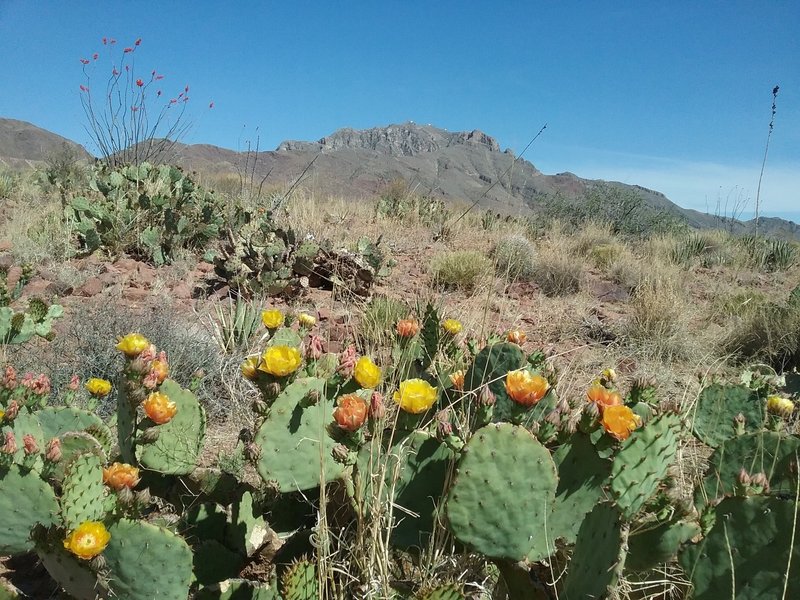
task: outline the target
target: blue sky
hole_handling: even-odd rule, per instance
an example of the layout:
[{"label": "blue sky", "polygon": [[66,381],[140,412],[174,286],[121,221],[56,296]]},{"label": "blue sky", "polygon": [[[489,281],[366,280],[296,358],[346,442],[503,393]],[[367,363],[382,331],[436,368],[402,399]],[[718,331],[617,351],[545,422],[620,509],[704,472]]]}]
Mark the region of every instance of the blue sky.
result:
[{"label": "blue sky", "polygon": [[761,194],[764,213],[800,218],[800,1],[761,2],[721,1],[452,2],[382,1],[355,2],[85,1],[0,0],[0,53],[4,70],[0,79],[0,116],[24,119],[89,146],[77,87],[83,81],[79,59],[104,50],[102,36],[115,37],[125,46],[142,37],[136,64],[165,74],[164,87],[190,85],[192,129],[185,141],[210,143],[235,149],[259,132],[261,148],[272,149],[283,139],[317,139],[343,126],[362,128],[411,120],[454,130],[480,129],[497,138],[501,146],[520,151],[545,122],[549,128],[524,156],[545,173],[570,171],[584,177],[619,180],[657,189],[682,206],[713,211],[718,198],[755,198],[770,113],[772,86],[780,84],[777,113]]}]

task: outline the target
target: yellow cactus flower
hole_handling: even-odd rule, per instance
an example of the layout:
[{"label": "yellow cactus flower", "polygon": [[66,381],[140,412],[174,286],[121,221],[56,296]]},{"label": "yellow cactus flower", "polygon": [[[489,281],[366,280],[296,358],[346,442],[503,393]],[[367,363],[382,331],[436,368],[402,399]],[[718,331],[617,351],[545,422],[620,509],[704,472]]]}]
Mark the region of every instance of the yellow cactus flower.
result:
[{"label": "yellow cactus flower", "polygon": [[88,560],[93,558],[102,552],[106,547],[111,537],[103,523],[95,521],[88,521],[81,524],[75,529],[68,534],[63,543],[65,549],[66,549],[81,559]]},{"label": "yellow cactus flower", "polygon": [[150,347],[150,342],[142,335],[138,333],[131,333],[121,338],[116,347],[116,349],[123,352],[128,358],[135,358]]},{"label": "yellow cactus flower", "polygon": [[298,321],[301,326],[305,328],[309,329],[313,328],[316,323],[316,318],[310,314],[306,313],[302,313],[298,315]]},{"label": "yellow cactus flower", "polygon": [[461,322],[455,319],[450,318],[443,321],[442,324],[442,328],[450,335],[454,336],[461,332],[463,327]]},{"label": "yellow cactus flower", "polygon": [[422,413],[430,409],[437,400],[437,389],[422,379],[410,379],[400,383],[399,390],[394,392],[393,399],[404,411],[414,414]]},{"label": "yellow cactus flower", "polygon": [[270,347],[263,353],[258,369],[276,377],[285,377],[295,372],[300,366],[302,362],[302,358],[298,349],[293,347],[279,345]]},{"label": "yellow cactus flower", "polygon": [[169,398],[166,394],[159,392],[152,392],[146,399],[142,405],[144,411],[148,418],[149,418],[158,425],[164,424],[170,421],[174,417],[177,412],[177,404]]},{"label": "yellow cactus flower", "polygon": [[766,407],[769,413],[785,417],[786,418],[790,417],[794,411],[795,406],[793,402],[787,398],[776,395],[772,395],[767,398]]},{"label": "yellow cactus flower", "polygon": [[465,370],[459,370],[449,375],[449,376],[454,388],[459,391],[464,391],[465,375]]},{"label": "yellow cactus flower", "polygon": [[0,420],[2,420],[5,415],[5,411],[2,409],[0,409]]},{"label": "yellow cactus flower", "polygon": [[85,388],[92,396],[99,397],[103,397],[109,394],[112,388],[112,385],[110,381],[100,378],[91,378],[85,383]]},{"label": "yellow cactus flower", "polygon": [[285,318],[283,312],[277,309],[271,309],[262,311],[262,322],[268,329],[273,330],[278,328],[283,325]]},{"label": "yellow cactus flower", "polygon": [[539,375],[535,375],[524,369],[509,372],[506,376],[505,389],[513,401],[525,407],[532,407],[542,399],[547,393],[550,387],[549,382],[543,377]]},{"label": "yellow cactus flower", "polygon": [[261,359],[257,356],[250,356],[242,363],[240,368],[243,376],[247,379],[252,381],[257,379],[258,375],[258,367]]},{"label": "yellow cactus flower", "polygon": [[623,441],[629,437],[632,432],[642,424],[641,418],[637,415],[628,407],[624,405],[612,405],[605,408],[602,412],[601,422],[606,432],[619,441]]},{"label": "yellow cactus flower", "polygon": [[601,373],[602,378],[611,383],[615,382],[617,378],[617,375],[615,370],[611,368],[605,368]]},{"label": "yellow cactus flower", "polygon": [[118,491],[125,488],[132,489],[140,482],[139,469],[129,464],[116,462],[103,469],[103,482],[109,487]]},{"label": "yellow cactus flower", "polygon": [[363,388],[370,389],[377,387],[381,380],[382,372],[380,368],[368,357],[360,357],[356,363],[354,371],[354,376],[359,385]]}]

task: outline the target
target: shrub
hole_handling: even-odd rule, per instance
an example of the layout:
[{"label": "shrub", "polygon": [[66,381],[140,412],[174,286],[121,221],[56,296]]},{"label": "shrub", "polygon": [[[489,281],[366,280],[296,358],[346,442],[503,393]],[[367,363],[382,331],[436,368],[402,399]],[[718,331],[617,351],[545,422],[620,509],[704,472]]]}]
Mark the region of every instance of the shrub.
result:
[{"label": "shrub", "polygon": [[738,241],[747,253],[749,266],[756,269],[769,272],[788,270],[795,262],[797,253],[796,248],[793,244],[784,240],[763,238],[752,236],[744,236]]},{"label": "shrub", "polygon": [[12,194],[17,186],[17,182],[16,178],[12,175],[7,173],[0,173],[0,200],[6,199],[10,198]]},{"label": "shrub", "polygon": [[532,244],[525,236],[518,234],[513,234],[503,238],[497,243],[492,252],[495,263],[495,270],[497,274],[511,281],[530,280],[534,273],[534,252]]},{"label": "shrub", "polygon": [[536,263],[534,279],[544,294],[551,297],[568,295],[576,293],[580,290],[582,283],[583,271],[581,263],[565,253],[549,249],[544,251],[540,250]]},{"label": "shrub", "polygon": [[492,263],[485,255],[480,252],[469,250],[442,253],[435,256],[431,262],[430,271],[434,286],[444,289],[455,289],[468,292],[474,289],[492,268]]},{"label": "shrub", "polygon": [[686,341],[687,335],[683,299],[676,281],[668,277],[653,277],[642,281],[636,288],[631,299],[631,313],[625,328],[626,337],[647,355],[667,361],[684,357],[687,351]]},{"label": "shrub", "polygon": [[407,317],[412,309],[403,301],[383,296],[376,296],[365,306],[361,320],[360,333],[364,347],[368,348],[378,346],[386,345],[387,340],[391,338],[397,321]]}]

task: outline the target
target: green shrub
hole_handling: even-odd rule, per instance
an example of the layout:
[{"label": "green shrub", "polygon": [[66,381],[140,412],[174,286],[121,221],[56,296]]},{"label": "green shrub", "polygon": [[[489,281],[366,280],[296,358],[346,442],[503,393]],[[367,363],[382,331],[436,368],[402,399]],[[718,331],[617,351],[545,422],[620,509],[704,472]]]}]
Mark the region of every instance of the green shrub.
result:
[{"label": "green shrub", "polygon": [[10,198],[17,185],[17,179],[13,175],[5,173],[0,173],[0,200],[6,199]]},{"label": "green shrub", "polygon": [[374,296],[364,309],[359,331],[365,347],[370,347],[384,345],[393,334],[395,326],[398,320],[405,318],[409,315],[410,309],[408,304],[399,300],[383,296]]},{"label": "green shrub", "polygon": [[749,266],[756,269],[769,272],[786,270],[795,264],[797,253],[796,247],[791,243],[784,240],[763,238],[752,236],[743,236],[739,241],[746,252],[749,260]]},{"label": "green shrub", "polygon": [[495,270],[498,275],[511,281],[530,280],[534,273],[534,250],[532,244],[524,235],[514,234],[503,238],[497,243],[492,252],[495,263]]},{"label": "green shrub", "polygon": [[434,286],[444,289],[455,289],[468,292],[474,289],[492,268],[492,263],[485,255],[476,251],[466,250],[442,253],[434,257],[430,266],[430,271]]},{"label": "green shrub", "polygon": [[596,268],[605,269],[609,267],[618,260],[622,252],[622,246],[615,243],[609,243],[596,246],[589,251],[589,258]]}]

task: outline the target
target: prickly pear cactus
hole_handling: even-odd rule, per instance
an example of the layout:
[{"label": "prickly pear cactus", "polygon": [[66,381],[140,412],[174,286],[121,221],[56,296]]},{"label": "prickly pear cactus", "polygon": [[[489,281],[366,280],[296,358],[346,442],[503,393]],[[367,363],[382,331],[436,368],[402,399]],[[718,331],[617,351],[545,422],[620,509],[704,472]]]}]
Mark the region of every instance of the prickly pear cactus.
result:
[{"label": "prickly pear cactus", "polygon": [[678,438],[679,418],[673,414],[665,414],[637,430],[626,440],[614,459],[611,476],[611,491],[623,515],[631,520],[658,488],[674,458],[678,448]]},{"label": "prickly pear cactus", "polygon": [[157,598],[180,600],[187,598],[192,577],[192,552],[184,540],[179,536],[161,527],[140,521],[122,519],[108,528],[111,538],[103,554],[108,569],[113,574],[108,583],[113,594],[120,598],[132,600],[150,600]]},{"label": "prickly pear cactus", "polygon": [[760,600],[768,598],[800,598],[800,548],[795,539],[796,506],[794,500],[759,496],[747,498],[726,498],[714,510],[716,518],[713,527],[699,544],[687,546],[678,558],[694,587],[693,600],[716,600],[720,598],[735,598],[739,600]]},{"label": "prickly pear cactus", "polygon": [[50,544],[37,544],[36,551],[48,573],[74,600],[95,600],[108,597],[108,590],[98,578],[96,573],[90,569],[88,564],[66,551],[56,543]]},{"label": "prickly pear cactus", "polygon": [[496,402],[494,409],[494,416],[496,421],[505,420],[516,416],[519,411],[515,402],[508,396],[505,386],[505,378],[507,373],[525,366],[525,355],[518,345],[504,342],[485,347],[476,356],[473,363],[465,375],[465,390],[476,391],[486,384],[494,395]]},{"label": "prickly pear cactus", "polygon": [[88,521],[101,521],[106,515],[107,503],[105,499],[107,495],[102,478],[102,464],[99,457],[94,454],[88,453],[76,457],[66,469],[62,485],[61,503],[63,520],[68,530],[77,528],[81,523]]},{"label": "prickly pear cactus", "polygon": [[535,561],[552,554],[554,542],[544,524],[548,522],[553,506],[557,485],[556,469],[548,450],[522,427],[506,423],[487,425],[478,430],[463,449],[456,474],[446,500],[446,514],[451,530],[456,538],[490,558]]},{"label": "prickly pear cactus", "polygon": [[552,455],[557,466],[559,479],[556,492],[554,509],[547,522],[553,539],[561,538],[567,543],[574,543],[584,516],[589,513],[605,494],[603,489],[607,482],[611,471],[611,462],[599,456],[589,436],[581,433],[576,433]]},{"label": "prickly pear cactus", "polygon": [[[293,381],[275,400],[267,416],[255,436],[255,443],[260,450],[257,465],[258,472],[265,481],[273,482],[281,492],[299,491],[317,488],[321,483],[332,481],[340,477],[344,470],[343,465],[335,461],[332,455],[334,440],[327,434],[327,426],[332,422],[333,404],[325,398],[325,380],[314,378],[303,378]],[[316,403],[308,401],[311,396],[315,397]]]},{"label": "prickly pear cactus", "polygon": [[[171,420],[161,425],[149,422],[149,428],[155,432],[155,439],[150,439],[145,435],[140,436],[136,446],[136,454],[139,462],[146,468],[165,474],[189,474],[195,467],[202,448],[206,425],[205,412],[192,392],[181,388],[177,382],[167,378],[161,385],[160,391],[168,396],[177,406],[177,412]],[[139,426],[141,430],[148,430],[148,421],[144,420]]]},{"label": "prickly pear cactus", "polygon": [[744,432],[754,432],[763,428],[764,418],[764,400],[754,391],[744,386],[726,386],[718,384],[714,384],[703,389],[692,414],[694,434],[702,441],[708,445],[716,448],[724,441],[736,435],[736,421],[740,414],[745,420],[741,426]]},{"label": "prickly pear cactus", "polygon": [[604,598],[613,587],[618,577],[618,562],[625,559],[622,550],[624,538],[622,518],[617,508],[609,504],[597,504],[582,522],[573,554],[570,561],[564,587],[564,595],[567,600],[581,600],[589,598]]},{"label": "prickly pear cactus", "polygon": [[290,566],[283,575],[281,579],[281,587],[284,600],[319,600],[319,583],[317,579],[317,572],[315,564],[306,559],[301,559]]},{"label": "prickly pear cactus", "polygon": [[697,491],[698,501],[703,504],[721,497],[733,494],[739,482],[739,474],[743,469],[749,476],[764,472],[769,482],[769,494],[794,494],[797,478],[797,456],[800,451],[800,437],[769,431],[759,432],[731,438],[722,442],[711,457],[709,467],[705,478]]},{"label": "prickly pear cactus", "polygon": [[691,521],[678,519],[658,524],[651,527],[647,526],[641,530],[631,534],[629,538],[629,546],[625,568],[632,571],[645,571],[672,560],[677,554],[682,545],[701,533],[700,525]]},{"label": "prickly pear cactus", "polygon": [[427,591],[425,591],[415,597],[415,600],[467,600],[463,593],[462,588],[459,584],[446,584]]},{"label": "prickly pear cactus", "polygon": [[22,473],[19,467],[12,465],[8,467],[0,469],[0,512],[4,517],[0,522],[0,553],[5,554],[21,553],[32,549],[31,533],[36,525],[49,526],[59,522],[59,506],[52,488],[35,473],[31,472]]},{"label": "prickly pear cactus", "polygon": [[198,591],[194,600],[283,600],[274,585],[267,584],[240,579],[229,579],[212,586],[205,587]]}]

